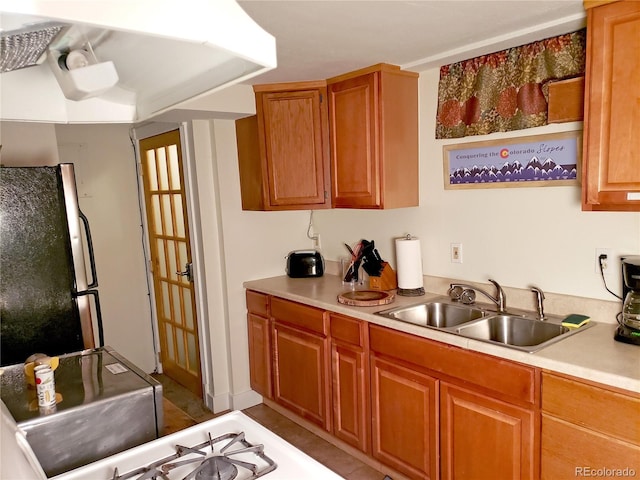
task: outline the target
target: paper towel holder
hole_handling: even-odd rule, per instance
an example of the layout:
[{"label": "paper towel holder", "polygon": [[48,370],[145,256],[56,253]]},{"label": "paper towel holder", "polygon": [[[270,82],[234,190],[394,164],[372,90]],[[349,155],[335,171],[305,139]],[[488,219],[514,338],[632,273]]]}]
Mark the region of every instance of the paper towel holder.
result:
[{"label": "paper towel holder", "polygon": [[[425,290],[423,286],[416,288],[402,288],[398,287],[396,293],[401,296],[406,296],[410,297],[419,296],[425,295]],[[404,239],[409,240],[416,239],[411,234],[407,234]]]},{"label": "paper towel holder", "polygon": [[418,287],[420,288],[406,289],[398,288],[397,290],[397,294],[403,296],[420,296],[425,295],[425,291],[424,287]]}]

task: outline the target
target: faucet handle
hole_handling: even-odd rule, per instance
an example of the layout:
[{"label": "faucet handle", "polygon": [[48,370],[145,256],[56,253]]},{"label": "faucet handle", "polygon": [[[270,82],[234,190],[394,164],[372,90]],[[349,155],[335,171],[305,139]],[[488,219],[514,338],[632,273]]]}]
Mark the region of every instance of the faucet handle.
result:
[{"label": "faucet handle", "polygon": [[460,301],[464,304],[468,305],[474,303],[476,298],[476,292],[472,289],[467,288],[463,290],[460,296]]},{"label": "faucet handle", "polygon": [[459,301],[463,292],[463,288],[461,286],[455,285],[451,285],[447,293],[450,298],[454,301]]},{"label": "faucet handle", "polygon": [[539,288],[531,285],[530,289],[536,296],[537,306],[537,310],[538,316],[540,320],[545,320],[544,307],[543,302],[545,298],[544,292]]},{"label": "faucet handle", "polygon": [[541,297],[543,299],[545,298],[544,293],[539,287],[534,286],[530,286],[530,290],[535,293],[538,298],[538,296]]}]

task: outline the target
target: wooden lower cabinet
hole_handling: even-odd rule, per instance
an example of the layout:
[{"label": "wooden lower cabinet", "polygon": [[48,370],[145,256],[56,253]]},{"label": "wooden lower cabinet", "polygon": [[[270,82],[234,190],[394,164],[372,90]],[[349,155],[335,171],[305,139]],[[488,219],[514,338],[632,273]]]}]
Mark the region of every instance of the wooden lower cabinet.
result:
[{"label": "wooden lower cabinet", "polygon": [[250,376],[250,385],[253,390],[265,397],[272,398],[272,374],[271,323],[269,317],[269,296],[258,292],[248,291],[246,293],[249,354]]},{"label": "wooden lower cabinet", "polygon": [[440,389],[440,431],[442,479],[496,480],[529,479],[537,479],[535,432],[538,424],[533,411],[521,408],[466,389],[461,388],[442,382]]},{"label": "wooden lower cabinet", "polygon": [[253,390],[268,398],[272,398],[272,388],[271,349],[270,332],[271,328],[269,319],[256,315],[252,313],[248,313],[249,362],[250,366],[250,385]]},{"label": "wooden lower cabinet", "polygon": [[367,347],[367,332],[366,325],[359,320],[339,315],[331,314],[331,366],[333,411],[333,433],[336,437],[366,453],[370,453],[370,404],[369,371]]},{"label": "wooden lower cabinet", "polygon": [[372,415],[372,453],[375,458],[412,478],[421,479],[438,479],[438,381],[434,378],[384,359],[372,355],[371,362]]},{"label": "wooden lower cabinet", "polygon": [[548,372],[543,372],[542,415],[541,478],[545,480],[586,477],[609,478],[635,477],[640,474],[640,395]]},{"label": "wooden lower cabinet", "polygon": [[273,334],[274,356],[275,360],[274,369],[274,397],[275,401],[306,419],[328,430],[330,429],[328,367],[328,350],[327,339],[315,334],[289,327],[275,320]]},{"label": "wooden lower cabinet", "polygon": [[586,477],[609,478],[634,477],[629,473],[615,473],[618,472],[632,472],[640,473],[640,446],[619,440],[585,427],[579,426],[543,413],[542,422],[542,470],[541,479],[546,480]]},{"label": "wooden lower cabinet", "polygon": [[273,395],[275,401],[300,416],[320,426],[327,431],[331,430],[330,393],[330,351],[328,335],[328,313],[323,310],[271,296],[270,311],[272,322],[273,374]]},{"label": "wooden lower cabinet", "polygon": [[412,478],[421,479],[429,478],[487,480],[502,479],[537,479],[539,474],[539,373],[536,369],[510,361],[447,345],[417,336],[370,324],[369,333],[371,363],[372,415],[373,426],[372,435],[373,455],[381,461]]},{"label": "wooden lower cabinet", "polygon": [[523,364],[467,350],[281,298],[247,291],[251,387],[299,417],[320,427],[340,442],[364,452],[373,465],[383,465],[411,479],[546,479],[576,478],[579,466],[586,477],[597,468],[631,468],[640,473],[640,395],[610,390],[540,370]]}]

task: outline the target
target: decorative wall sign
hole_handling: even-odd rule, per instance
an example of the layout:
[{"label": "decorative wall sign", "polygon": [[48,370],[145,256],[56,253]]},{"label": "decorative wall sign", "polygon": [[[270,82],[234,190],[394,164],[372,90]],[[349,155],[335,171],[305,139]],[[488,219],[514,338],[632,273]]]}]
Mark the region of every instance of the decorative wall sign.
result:
[{"label": "decorative wall sign", "polygon": [[444,189],[522,187],[578,185],[579,162],[581,158],[582,142],[581,130],[566,132],[448,145],[443,146],[444,168]]}]

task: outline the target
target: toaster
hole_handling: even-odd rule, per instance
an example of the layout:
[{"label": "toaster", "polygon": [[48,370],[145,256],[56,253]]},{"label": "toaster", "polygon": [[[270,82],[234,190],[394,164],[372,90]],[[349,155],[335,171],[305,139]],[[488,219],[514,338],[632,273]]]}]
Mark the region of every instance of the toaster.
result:
[{"label": "toaster", "polygon": [[298,250],[290,252],[287,256],[286,269],[287,275],[292,278],[321,277],[324,273],[324,259],[320,252],[316,250]]}]

